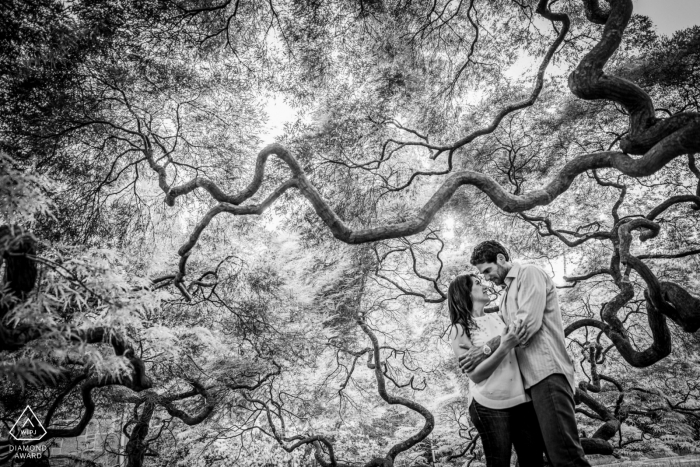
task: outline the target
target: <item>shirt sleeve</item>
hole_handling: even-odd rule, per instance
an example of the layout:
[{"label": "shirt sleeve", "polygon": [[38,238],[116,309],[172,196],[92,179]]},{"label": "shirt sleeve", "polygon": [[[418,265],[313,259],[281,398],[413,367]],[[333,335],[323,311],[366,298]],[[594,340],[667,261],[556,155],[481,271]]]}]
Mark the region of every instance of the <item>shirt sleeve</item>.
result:
[{"label": "shirt sleeve", "polygon": [[518,276],[519,286],[517,292],[517,297],[518,309],[515,315],[515,320],[520,319],[523,323],[527,325],[527,331],[525,337],[524,342],[528,342],[535,333],[540,330],[546,305],[547,287],[545,273],[536,267],[524,267]]}]

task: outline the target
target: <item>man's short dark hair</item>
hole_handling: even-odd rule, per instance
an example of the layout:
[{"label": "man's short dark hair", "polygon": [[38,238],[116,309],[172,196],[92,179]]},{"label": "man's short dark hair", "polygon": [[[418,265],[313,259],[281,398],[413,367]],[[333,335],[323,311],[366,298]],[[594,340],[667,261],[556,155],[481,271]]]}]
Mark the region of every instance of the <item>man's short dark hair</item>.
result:
[{"label": "man's short dark hair", "polygon": [[470,260],[470,263],[475,266],[478,264],[487,263],[496,263],[498,254],[503,254],[506,261],[510,261],[510,257],[505,247],[496,241],[490,240],[489,241],[485,241],[479,244],[475,247]]}]

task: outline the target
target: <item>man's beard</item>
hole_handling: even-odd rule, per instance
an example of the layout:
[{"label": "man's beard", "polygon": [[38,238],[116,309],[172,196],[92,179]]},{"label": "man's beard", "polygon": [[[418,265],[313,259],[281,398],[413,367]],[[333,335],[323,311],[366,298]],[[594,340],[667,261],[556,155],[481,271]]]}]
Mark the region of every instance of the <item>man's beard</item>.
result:
[{"label": "man's beard", "polygon": [[505,284],[505,277],[507,276],[508,270],[504,267],[497,265],[497,276],[499,276],[492,281],[495,284],[500,286]]}]

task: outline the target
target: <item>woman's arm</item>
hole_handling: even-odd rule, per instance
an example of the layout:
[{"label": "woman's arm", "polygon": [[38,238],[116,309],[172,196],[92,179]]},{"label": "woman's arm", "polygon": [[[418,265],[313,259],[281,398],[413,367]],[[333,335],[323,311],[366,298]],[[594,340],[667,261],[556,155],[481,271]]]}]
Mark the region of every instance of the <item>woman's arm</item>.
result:
[{"label": "woman's arm", "polygon": [[[471,371],[467,372],[468,377],[477,384],[487,379],[498,366],[512,348],[508,345],[500,345],[493,353],[480,363]],[[459,358],[465,349],[471,348],[472,344],[460,324],[457,324],[451,327],[449,336],[451,346],[455,355]]]}]

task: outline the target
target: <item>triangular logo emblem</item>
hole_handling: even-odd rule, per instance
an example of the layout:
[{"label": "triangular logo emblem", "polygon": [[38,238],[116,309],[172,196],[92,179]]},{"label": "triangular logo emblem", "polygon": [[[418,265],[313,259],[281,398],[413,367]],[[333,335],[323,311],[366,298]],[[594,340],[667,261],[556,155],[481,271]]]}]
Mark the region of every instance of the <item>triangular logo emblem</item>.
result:
[{"label": "triangular logo emblem", "polygon": [[29,406],[27,406],[9,432],[13,438],[18,441],[37,441],[42,439],[46,435],[46,431],[37,417]]}]

